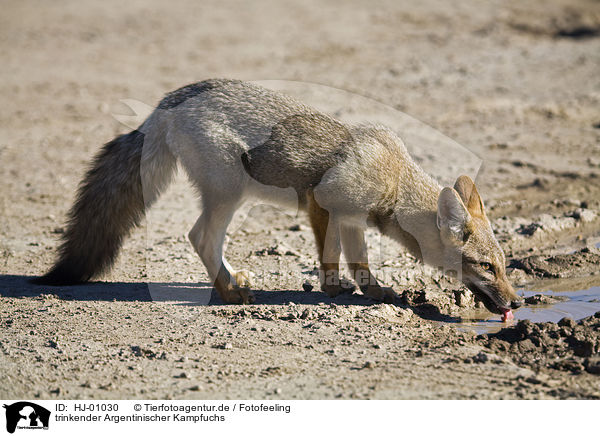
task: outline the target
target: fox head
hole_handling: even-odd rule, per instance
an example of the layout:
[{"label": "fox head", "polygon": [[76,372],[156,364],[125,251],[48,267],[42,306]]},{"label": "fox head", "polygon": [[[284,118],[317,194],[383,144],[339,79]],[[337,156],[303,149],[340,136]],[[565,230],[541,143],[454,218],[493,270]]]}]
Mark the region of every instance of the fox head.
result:
[{"label": "fox head", "polygon": [[506,276],[504,253],[494,235],[489,221],[485,213],[483,202],[472,180],[464,175],[458,178],[453,188],[447,187],[442,190],[438,199],[437,225],[439,229],[444,251],[445,266],[458,272],[462,281],[491,312],[503,315],[503,319],[512,318],[511,309],[520,307],[523,299],[517,295]]}]

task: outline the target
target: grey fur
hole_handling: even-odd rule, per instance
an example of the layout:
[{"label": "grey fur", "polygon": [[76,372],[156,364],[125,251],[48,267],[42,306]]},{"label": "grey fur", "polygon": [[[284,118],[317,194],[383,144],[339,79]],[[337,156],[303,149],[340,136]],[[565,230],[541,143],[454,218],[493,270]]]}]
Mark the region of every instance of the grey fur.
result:
[{"label": "grey fur", "polygon": [[227,80],[211,79],[205,81],[187,85],[169,93],[162,99],[157,108],[160,110],[168,110],[176,107],[190,99],[198,96],[204,92],[208,91],[233,83],[241,83],[241,81]]},{"label": "grey fur", "polygon": [[241,158],[247,172],[254,179],[263,184],[284,188],[290,187],[295,189],[300,199],[304,198],[308,189],[317,186],[327,171],[344,161],[347,155],[347,151],[354,147],[352,135],[346,126],[325,114],[315,113],[291,115],[274,126],[267,141],[243,154]]}]

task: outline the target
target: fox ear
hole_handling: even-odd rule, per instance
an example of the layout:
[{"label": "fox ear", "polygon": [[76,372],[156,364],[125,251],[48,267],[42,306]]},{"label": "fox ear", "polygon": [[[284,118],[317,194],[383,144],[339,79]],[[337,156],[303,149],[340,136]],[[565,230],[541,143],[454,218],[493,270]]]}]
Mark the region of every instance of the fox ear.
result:
[{"label": "fox ear", "polygon": [[468,211],[456,190],[446,186],[441,192],[438,199],[437,222],[438,228],[442,231],[449,231],[452,236],[463,241],[463,236],[467,230],[467,226],[471,218]]},{"label": "fox ear", "polygon": [[471,216],[485,217],[484,205],[482,200],[472,179],[466,175],[461,175],[456,181],[454,187],[463,202],[466,206]]}]

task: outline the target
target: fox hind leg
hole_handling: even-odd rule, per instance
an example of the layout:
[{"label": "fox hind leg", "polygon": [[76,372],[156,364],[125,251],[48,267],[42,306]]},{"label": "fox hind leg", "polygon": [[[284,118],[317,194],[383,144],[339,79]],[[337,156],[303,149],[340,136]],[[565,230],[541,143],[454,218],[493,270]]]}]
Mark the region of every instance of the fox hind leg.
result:
[{"label": "fox hind leg", "polygon": [[219,295],[224,302],[235,304],[246,304],[253,303],[255,299],[250,287],[250,273],[243,271],[234,271],[223,255],[223,246],[227,228],[239,203],[238,201],[225,201],[211,202],[205,200],[202,214],[198,219],[188,235],[191,243],[205,266],[212,281]]},{"label": "fox hind leg", "polygon": [[339,224],[330,215],[328,211],[319,206],[315,199],[312,191],[307,194],[307,204],[309,217],[317,245],[321,266],[320,277],[322,290],[327,293],[330,297],[334,297],[344,292],[351,292],[354,288],[351,284],[339,277],[339,261],[341,253],[340,228]]},{"label": "fox hind leg", "polygon": [[387,303],[393,303],[395,300],[395,293],[389,288],[381,287],[377,280],[370,270],[368,260],[368,252],[363,229],[359,227],[349,226],[342,226],[341,231],[341,238],[343,250],[348,266],[355,281],[365,295],[377,301],[383,301]]}]

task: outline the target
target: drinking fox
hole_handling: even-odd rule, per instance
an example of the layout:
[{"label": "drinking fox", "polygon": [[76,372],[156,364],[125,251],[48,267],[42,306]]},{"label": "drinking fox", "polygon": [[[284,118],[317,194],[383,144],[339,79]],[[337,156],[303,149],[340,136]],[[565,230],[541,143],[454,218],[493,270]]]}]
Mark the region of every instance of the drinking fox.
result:
[{"label": "drinking fox", "polygon": [[123,240],[169,183],[179,160],[202,199],[202,213],[189,233],[189,239],[205,266],[221,299],[228,303],[250,303],[255,300],[249,285],[250,273],[234,270],[223,256],[223,244],[227,228],[236,210],[251,196],[278,203],[294,201],[308,212],[319,252],[322,290],[333,298],[347,289],[339,273],[339,261],[342,249],[354,280],[366,295],[376,300],[392,301],[395,293],[380,285],[369,268],[364,230],[369,224],[403,244],[412,254],[427,263],[458,275],[491,312],[502,314],[503,319],[512,318],[511,308],[520,307],[521,301],[506,277],[504,253],[495,238],[478,191],[469,176],[460,176],[453,187],[442,187],[413,161],[399,137],[386,127],[367,125],[346,125],[287,96],[250,83],[232,80],[209,80],[183,87],[167,95],[137,130],[120,136],[105,145],[95,158],[80,186],[76,200],[71,210],[56,264],[37,283],[60,285],[87,281],[109,268],[115,260]]}]

